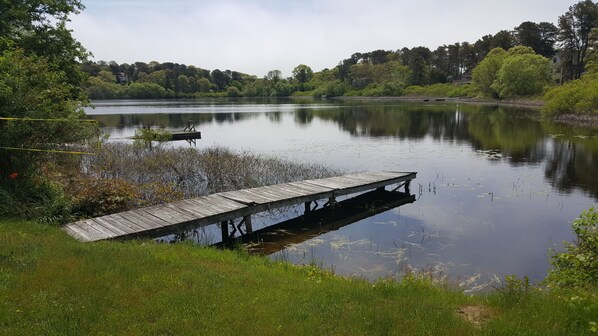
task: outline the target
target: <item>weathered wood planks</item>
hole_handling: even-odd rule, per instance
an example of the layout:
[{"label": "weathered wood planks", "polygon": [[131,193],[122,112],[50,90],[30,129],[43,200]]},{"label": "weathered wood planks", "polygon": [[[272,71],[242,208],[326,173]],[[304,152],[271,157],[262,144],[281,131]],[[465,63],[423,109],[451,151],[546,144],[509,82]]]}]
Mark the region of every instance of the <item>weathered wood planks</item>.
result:
[{"label": "weathered wood planks", "polygon": [[391,172],[369,172],[328,178],[309,180],[221,193],[128,211],[67,224],[64,229],[68,234],[81,241],[94,241],[110,239],[125,239],[139,237],[156,237],[198,227],[227,221],[276,208],[324,199],[332,199],[337,196],[341,196],[379,188],[403,182],[409,183],[417,173]]}]

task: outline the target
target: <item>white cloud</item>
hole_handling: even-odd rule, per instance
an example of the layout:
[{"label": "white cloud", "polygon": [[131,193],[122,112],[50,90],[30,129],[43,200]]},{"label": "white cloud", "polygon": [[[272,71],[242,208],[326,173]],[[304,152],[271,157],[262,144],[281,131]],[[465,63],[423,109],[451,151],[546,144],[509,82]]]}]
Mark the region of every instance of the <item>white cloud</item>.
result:
[{"label": "white cloud", "polygon": [[331,0],[284,1],[264,0],[192,1],[188,0],[168,1],[96,1],[86,1],[87,10],[74,18],[71,26],[75,35],[95,56],[96,60],[114,60],[118,62],[152,61],[185,63],[208,69],[229,69],[262,76],[269,70],[279,69],[288,77],[293,67],[301,63],[309,65],[315,70],[333,66],[353,53],[382,49],[392,50],[422,45],[434,48],[439,45],[463,41],[474,42],[483,35],[495,33],[502,29],[511,29],[525,20],[556,22],[559,15],[563,14],[572,3],[554,0],[511,1],[433,0],[428,1],[354,0],[335,1]]}]

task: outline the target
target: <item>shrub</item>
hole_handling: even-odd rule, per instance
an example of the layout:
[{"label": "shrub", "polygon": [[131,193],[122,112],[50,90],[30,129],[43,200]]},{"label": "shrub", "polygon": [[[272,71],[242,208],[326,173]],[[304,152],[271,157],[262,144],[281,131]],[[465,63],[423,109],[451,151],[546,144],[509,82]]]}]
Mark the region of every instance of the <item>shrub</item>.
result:
[{"label": "shrub", "polygon": [[242,95],[241,91],[236,87],[234,86],[229,86],[227,90],[227,96],[230,97],[241,97]]},{"label": "shrub", "polygon": [[546,284],[550,286],[569,287],[594,287],[598,286],[598,212],[594,207],[587,211],[583,212],[580,217],[573,222],[572,227],[576,237],[575,243],[564,242],[565,251],[560,253],[554,253],[551,257],[551,264],[553,267],[545,280]]},{"label": "shrub", "polygon": [[428,86],[411,86],[407,87],[404,91],[404,95],[408,96],[425,97],[467,97],[476,96],[472,86],[468,84],[459,85],[451,84],[443,84],[439,83]]},{"label": "shrub", "polygon": [[96,217],[122,211],[128,210],[134,207],[138,194],[134,185],[131,183],[121,179],[78,178],[71,191],[72,192],[73,212],[77,217]]},{"label": "shrub", "polygon": [[139,83],[134,83],[127,87],[126,93],[129,98],[136,99],[159,98],[163,98],[168,97],[169,93],[161,86],[154,83],[143,82]]},{"label": "shrub", "polygon": [[584,77],[581,79],[572,81],[562,86],[556,87],[552,89],[544,95],[545,105],[543,111],[546,115],[555,115],[568,113],[577,114],[587,114],[598,113],[598,78]]},{"label": "shrub", "polygon": [[0,180],[4,180],[0,185],[0,217],[7,218],[35,219],[42,222],[51,223],[57,223],[67,221],[70,217],[70,203],[63,190],[60,184],[53,182],[46,178],[39,175],[35,177],[27,177],[28,173],[19,174],[15,173],[11,173],[8,181],[4,179],[4,176],[0,176]]}]

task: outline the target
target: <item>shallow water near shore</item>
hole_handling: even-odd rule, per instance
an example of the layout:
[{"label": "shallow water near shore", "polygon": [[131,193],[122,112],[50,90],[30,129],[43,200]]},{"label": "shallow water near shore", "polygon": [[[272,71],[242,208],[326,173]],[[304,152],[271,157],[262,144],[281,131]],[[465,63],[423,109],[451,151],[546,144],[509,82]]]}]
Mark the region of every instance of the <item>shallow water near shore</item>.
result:
[{"label": "shallow water near shore", "polygon": [[[509,274],[527,275],[533,280],[541,280],[546,274],[550,248],[560,249],[562,240],[572,240],[570,222],[598,200],[598,131],[541,121],[535,111],[512,107],[481,106],[448,102],[438,103],[378,101],[246,100],[207,100],[142,101],[98,101],[87,111],[115,141],[127,141],[142,124],[179,131],[191,120],[203,136],[194,146],[201,148],[217,145],[303,163],[314,162],[347,172],[388,170],[418,172],[411,189],[417,201],[375,215],[299,243],[284,247],[269,257],[296,263],[317,263],[341,275],[354,275],[371,279],[399,275],[408,268],[423,269],[440,276],[446,275],[472,289]],[[302,207],[295,208],[255,219],[256,228],[302,214]],[[208,243],[218,241],[219,228],[206,228],[197,232],[198,240]],[[193,146],[184,142],[172,142],[173,146]]]}]

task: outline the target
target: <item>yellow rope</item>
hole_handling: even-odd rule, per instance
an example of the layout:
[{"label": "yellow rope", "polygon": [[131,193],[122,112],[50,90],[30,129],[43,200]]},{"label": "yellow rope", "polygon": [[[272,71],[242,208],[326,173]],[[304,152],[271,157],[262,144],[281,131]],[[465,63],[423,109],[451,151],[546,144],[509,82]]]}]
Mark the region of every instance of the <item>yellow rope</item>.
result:
[{"label": "yellow rope", "polygon": [[88,122],[92,122],[97,123],[98,121],[91,119],[60,119],[56,118],[52,119],[48,119],[28,118],[24,118],[4,117],[0,117],[0,120],[21,121],[73,121]]},{"label": "yellow rope", "polygon": [[[55,118],[46,119],[34,118],[26,118],[4,117],[0,117],[0,120],[15,121],[52,121],[56,122],[63,121],[61,122],[69,121],[90,122],[94,123],[98,123],[98,120],[88,119],[67,119],[61,118],[63,119]],[[62,154],[85,155],[96,155],[95,153],[87,152],[66,151],[56,150],[31,149],[26,148],[4,147],[0,147],[0,149],[21,151],[38,152],[57,153]],[[98,148],[100,147],[100,143],[98,141]]]},{"label": "yellow rope", "polygon": [[83,155],[96,155],[95,153],[87,152],[70,151],[54,150],[33,149],[24,148],[6,147],[0,147],[0,149],[11,150],[23,151],[36,152],[40,152],[55,153],[64,154]]}]

